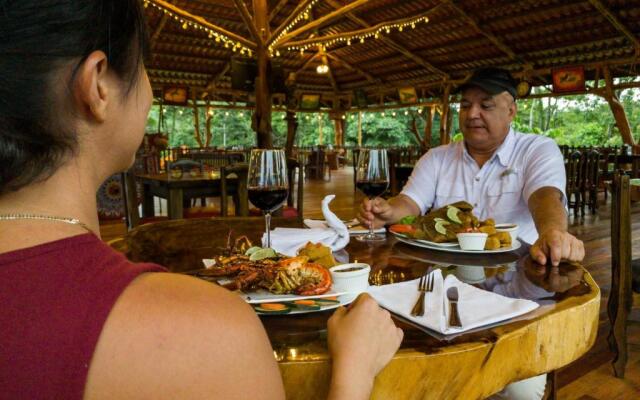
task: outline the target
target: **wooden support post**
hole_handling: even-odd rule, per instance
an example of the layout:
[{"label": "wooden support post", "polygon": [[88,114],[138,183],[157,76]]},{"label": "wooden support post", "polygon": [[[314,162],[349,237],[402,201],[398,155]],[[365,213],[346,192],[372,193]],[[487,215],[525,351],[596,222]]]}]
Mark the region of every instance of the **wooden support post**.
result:
[{"label": "wooden support post", "polygon": [[256,50],[258,73],[255,81],[256,99],[256,105],[253,122],[257,135],[257,144],[258,148],[273,148],[271,120],[271,114],[272,100],[267,78],[268,60],[268,49],[265,43],[269,36],[268,11],[267,0],[253,0],[254,18],[258,32],[263,39],[258,41]]},{"label": "wooden support post", "polygon": [[629,123],[623,106],[614,91],[613,80],[608,66],[604,66],[603,69],[605,84],[605,90],[603,96],[608,103],[614,116],[618,128],[621,134],[624,143],[631,145],[635,149],[637,147],[634,142]]},{"label": "wooden support post", "polygon": [[191,90],[192,96],[192,105],[194,120],[194,136],[200,148],[204,147],[200,131],[199,120],[200,122],[199,115],[199,109],[197,105],[195,90]]},{"label": "wooden support post", "polygon": [[213,109],[210,104],[210,100],[208,98],[206,102],[207,104],[205,113],[206,129],[205,147],[209,147],[211,146],[212,138],[212,134],[211,127],[213,119]]},{"label": "wooden support post", "polygon": [[424,112],[426,112],[425,118],[424,137],[424,147],[427,149],[431,148],[432,144],[431,142],[432,138],[432,134],[433,122],[435,112],[434,111],[434,107],[429,106],[424,109]]},{"label": "wooden support post", "polygon": [[448,135],[448,131],[447,124],[449,120],[449,114],[450,110],[449,103],[449,98],[451,87],[450,83],[445,86],[442,98],[442,108],[440,122],[440,144],[449,144],[450,139]]},{"label": "wooden support post", "polygon": [[362,111],[359,111],[358,114],[358,133],[357,137],[358,147],[361,147],[362,145]]},{"label": "wooden support post", "polygon": [[333,120],[334,126],[334,142],[335,146],[339,146],[340,147],[344,146],[344,133],[345,121],[343,118],[345,113],[336,111],[331,113],[329,117]]},{"label": "wooden support post", "polygon": [[298,123],[296,113],[292,111],[286,111],[287,129],[287,137],[285,149],[286,154],[288,158],[292,156],[297,131]]}]

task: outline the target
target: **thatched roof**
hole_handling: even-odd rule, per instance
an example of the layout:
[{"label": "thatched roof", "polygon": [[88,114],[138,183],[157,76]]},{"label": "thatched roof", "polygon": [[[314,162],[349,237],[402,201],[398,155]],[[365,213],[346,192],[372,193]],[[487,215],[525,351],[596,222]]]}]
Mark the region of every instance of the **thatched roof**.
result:
[{"label": "thatched roof", "polygon": [[[270,30],[282,39],[272,44],[273,61],[282,65],[286,77],[295,72],[295,93],[320,93],[324,101],[339,100],[348,105],[357,90],[364,89],[370,102],[396,101],[398,87],[414,86],[420,98],[439,97],[447,83],[457,84],[476,68],[486,66],[505,67],[535,85],[550,84],[552,68],[579,65],[585,67],[587,78],[602,77],[602,65],[608,65],[613,76],[635,76],[640,46],[640,0],[459,0],[455,1],[419,0],[268,0]],[[148,66],[151,83],[157,88],[169,85],[186,85],[196,92],[199,98],[207,97],[214,100],[245,101],[247,95],[231,89],[230,62],[231,57],[248,58],[249,50],[255,55],[255,32],[246,21],[253,21],[253,4],[242,0],[148,0],[147,14],[152,34],[152,58]],[[345,32],[371,33],[371,27],[383,27],[395,21],[409,24],[400,31],[395,27],[361,41],[356,36],[347,44]],[[203,25],[242,44],[226,48],[204,29]],[[282,37],[282,28],[308,7],[309,19],[300,18]],[[343,41],[325,45],[324,51],[314,40],[324,41],[343,34]],[[320,76],[315,68],[324,61],[328,63],[331,72]],[[410,23],[421,17],[428,17],[428,22],[417,21],[414,29]],[[297,48],[304,45],[312,46],[301,51]],[[168,7],[171,12],[166,14],[160,9]],[[200,28],[189,23],[199,20]]]}]

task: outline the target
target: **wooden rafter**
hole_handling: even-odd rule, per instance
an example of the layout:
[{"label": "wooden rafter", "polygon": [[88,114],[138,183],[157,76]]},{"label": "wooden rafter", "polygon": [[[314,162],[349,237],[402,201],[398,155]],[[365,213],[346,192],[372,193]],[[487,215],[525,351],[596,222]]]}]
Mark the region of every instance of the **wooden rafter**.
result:
[{"label": "wooden rafter", "polygon": [[269,15],[269,22],[271,22],[280,11],[288,2],[288,0],[279,0],[279,1],[273,8],[270,12]]},{"label": "wooden rafter", "polygon": [[333,54],[327,53],[327,57],[328,57],[338,62],[343,65],[348,69],[358,73],[366,78],[370,83],[379,84],[383,82],[381,79],[375,77],[359,68],[352,65],[337,56]]},{"label": "wooden rafter", "polygon": [[231,66],[230,62],[223,67],[223,68],[212,80],[208,82],[205,91],[207,91],[211,90],[215,88],[215,84],[229,71]]},{"label": "wooden rafter", "polygon": [[321,56],[322,62],[329,67],[327,72],[327,76],[333,89],[335,92],[339,92],[339,88],[336,81],[330,64],[326,54],[322,51]]},{"label": "wooden rafter", "polygon": [[372,33],[387,25],[400,24],[404,24],[421,17],[425,17],[433,13],[433,9],[424,13],[409,17],[391,21],[383,22],[376,25],[354,31],[342,32],[324,36],[317,36],[312,38],[296,41],[291,41],[286,43],[286,47],[293,46],[298,46],[310,45],[329,42],[330,41],[343,38],[351,38],[357,36],[364,36],[365,34]]},{"label": "wooden rafter", "polygon": [[342,17],[346,14],[363,5],[367,4],[370,0],[356,0],[330,13],[312,21],[285,35],[278,41],[278,45],[283,45],[294,38],[308,31],[316,29]]},{"label": "wooden rafter", "polygon": [[589,3],[595,7],[598,11],[601,14],[615,27],[617,31],[621,33],[629,39],[634,46],[636,50],[636,54],[640,54],[640,42],[636,36],[632,32],[599,0],[589,0]]},{"label": "wooden rafter", "polygon": [[169,18],[168,14],[163,14],[158,24],[150,38],[151,48],[154,49],[156,42],[165,26]]},{"label": "wooden rafter", "polygon": [[308,68],[314,59],[318,56],[319,56],[319,53],[313,53],[305,62],[301,68],[296,71],[296,75],[301,72]]},{"label": "wooden rafter", "polygon": [[286,29],[289,24],[291,24],[294,19],[299,16],[313,0],[302,0],[290,15],[277,27],[275,31],[273,31],[270,37],[267,42],[267,46],[271,46],[276,38]]},{"label": "wooden rafter", "polygon": [[518,55],[508,46],[504,42],[494,35],[481,28],[477,20],[473,17],[467,14],[461,7],[451,0],[443,4],[447,4],[455,10],[462,17],[480,34],[484,36],[488,39],[500,50],[507,55],[513,60],[524,66],[532,67],[532,64]]},{"label": "wooden rafter", "polygon": [[214,24],[199,16],[194,15],[164,0],[151,0],[156,4],[166,9],[179,16],[183,19],[187,21],[195,22],[213,31],[223,35],[253,50],[257,48],[255,43],[239,35]]},{"label": "wooden rafter", "polygon": [[250,14],[243,0],[233,0],[235,5],[239,12],[247,28],[256,42],[262,41],[262,39],[258,33],[257,29],[254,23],[253,18]]},{"label": "wooden rafter", "polygon": [[[449,74],[441,70],[419,56],[416,55],[406,48],[387,36],[382,36],[380,40],[417,64],[447,79],[449,78]],[[365,27],[369,27],[370,24],[351,13],[347,13],[346,17],[358,24]],[[328,4],[335,8],[341,7],[340,4],[333,0],[326,0]],[[433,13],[443,5],[441,4],[428,11]]]}]

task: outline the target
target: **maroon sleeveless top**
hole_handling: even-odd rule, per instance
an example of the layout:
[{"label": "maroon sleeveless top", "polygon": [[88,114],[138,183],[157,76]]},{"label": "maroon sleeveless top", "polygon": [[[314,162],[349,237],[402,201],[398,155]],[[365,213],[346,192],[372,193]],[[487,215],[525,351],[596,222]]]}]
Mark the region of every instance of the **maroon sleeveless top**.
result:
[{"label": "maroon sleeveless top", "polygon": [[131,281],[144,272],[165,270],[156,264],[137,264],[129,262],[123,255],[113,250],[92,234],[84,234],[0,255],[0,399],[82,399],[90,362],[103,326],[115,302]]}]

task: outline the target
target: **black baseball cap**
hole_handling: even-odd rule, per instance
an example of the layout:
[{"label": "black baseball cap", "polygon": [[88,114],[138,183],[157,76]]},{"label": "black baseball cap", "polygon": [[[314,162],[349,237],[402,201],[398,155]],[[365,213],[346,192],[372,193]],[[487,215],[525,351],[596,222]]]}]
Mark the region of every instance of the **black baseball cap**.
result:
[{"label": "black baseball cap", "polygon": [[469,87],[478,87],[492,95],[496,95],[505,91],[511,94],[515,100],[517,91],[516,90],[517,83],[510,73],[506,70],[498,68],[481,68],[483,69],[476,70],[469,79],[468,79],[457,88],[456,92],[460,92]]}]

